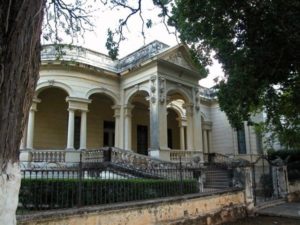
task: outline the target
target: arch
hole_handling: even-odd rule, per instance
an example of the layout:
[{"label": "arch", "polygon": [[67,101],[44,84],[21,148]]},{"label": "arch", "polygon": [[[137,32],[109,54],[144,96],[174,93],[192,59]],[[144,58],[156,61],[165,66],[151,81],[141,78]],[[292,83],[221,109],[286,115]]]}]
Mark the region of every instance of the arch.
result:
[{"label": "arch", "polygon": [[175,104],[172,104],[172,102],[167,105],[167,110],[168,108],[172,109],[177,113],[178,117],[184,118],[184,113],[183,109],[179,106]]},{"label": "arch", "polygon": [[129,92],[125,98],[125,104],[129,104],[132,99],[136,93],[141,92],[146,92],[148,96],[150,96],[150,92],[149,89],[143,86],[141,86],[137,89],[133,89],[129,91]]},{"label": "arch", "polygon": [[65,149],[67,145],[68,121],[68,103],[66,102],[66,98],[68,94],[64,89],[55,87],[49,87],[47,86],[40,90],[38,97],[41,100],[37,107],[38,111],[35,113],[34,124],[33,143],[33,147],[39,149]]},{"label": "arch", "polygon": [[53,87],[61,89],[64,91],[69,95],[67,96],[72,96],[73,91],[71,87],[64,83],[56,81],[45,81],[38,84],[35,93],[37,97],[43,90]]},{"label": "arch", "polygon": [[168,88],[166,92],[166,96],[169,96],[167,95],[171,92],[179,93],[181,96],[182,94],[182,96],[186,102],[184,103],[191,103],[193,102],[192,99],[188,93],[183,89],[181,89],[177,88],[172,87]]},{"label": "arch", "polygon": [[115,105],[118,104],[119,104],[119,99],[117,95],[113,92],[110,90],[109,90],[106,88],[100,87],[102,88],[95,88],[90,90],[85,94],[85,98],[89,99],[91,95],[96,94],[102,94],[106,95],[112,99]]}]

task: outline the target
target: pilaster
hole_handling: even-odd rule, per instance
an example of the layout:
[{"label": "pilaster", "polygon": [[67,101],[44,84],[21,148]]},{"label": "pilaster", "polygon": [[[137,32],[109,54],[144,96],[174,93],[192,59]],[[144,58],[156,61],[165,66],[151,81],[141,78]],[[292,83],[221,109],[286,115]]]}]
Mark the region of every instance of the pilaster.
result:
[{"label": "pilaster", "polygon": [[166,82],[164,78],[157,75],[155,75],[150,78],[150,88],[151,92],[149,97],[150,117],[150,155],[154,157],[168,160],[169,157],[168,154],[164,154],[161,150],[165,152],[168,148],[167,141],[167,112],[166,101],[165,90]]}]

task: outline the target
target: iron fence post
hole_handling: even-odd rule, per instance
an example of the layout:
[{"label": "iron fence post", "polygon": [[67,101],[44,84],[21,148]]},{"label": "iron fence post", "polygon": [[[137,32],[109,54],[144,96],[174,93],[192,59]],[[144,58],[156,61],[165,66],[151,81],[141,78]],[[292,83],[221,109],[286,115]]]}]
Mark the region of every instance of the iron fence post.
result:
[{"label": "iron fence post", "polygon": [[179,160],[179,166],[180,180],[180,194],[183,195],[183,177],[182,170],[182,166],[181,155],[179,158],[180,162]]},{"label": "iron fence post", "polygon": [[103,152],[104,156],[104,162],[111,162],[112,156],[112,148],[110,147],[109,146],[108,150]]},{"label": "iron fence post", "polygon": [[80,153],[79,171],[79,175],[78,190],[78,207],[82,206],[82,150]]}]

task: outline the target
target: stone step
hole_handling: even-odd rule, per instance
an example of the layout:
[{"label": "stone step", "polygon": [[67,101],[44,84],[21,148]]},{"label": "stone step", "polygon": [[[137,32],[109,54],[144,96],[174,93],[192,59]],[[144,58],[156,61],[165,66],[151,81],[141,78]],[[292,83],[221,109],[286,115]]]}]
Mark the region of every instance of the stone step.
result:
[{"label": "stone step", "polygon": [[257,203],[257,205],[255,207],[255,211],[256,211],[266,208],[273,206],[279,205],[287,202],[286,201],[286,200],[282,198],[278,199],[276,199],[263,202]]}]

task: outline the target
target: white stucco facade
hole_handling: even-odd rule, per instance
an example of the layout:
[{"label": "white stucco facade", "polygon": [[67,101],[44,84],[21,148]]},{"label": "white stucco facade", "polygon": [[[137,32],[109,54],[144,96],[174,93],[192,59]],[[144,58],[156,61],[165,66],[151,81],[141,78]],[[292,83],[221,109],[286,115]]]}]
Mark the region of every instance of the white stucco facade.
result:
[{"label": "white stucco facade", "polygon": [[[217,100],[213,95],[213,91],[199,86],[198,82],[202,78],[192,63],[187,48],[183,45],[171,47],[156,41],[119,60],[113,61],[106,55],[79,47],[62,47],[63,54],[57,59],[57,52],[54,46],[45,46],[42,52],[42,65],[40,71],[40,78],[38,82],[27,125],[21,145],[21,160],[28,160],[27,153],[31,151],[64,151],[70,154],[78,149],[94,149],[106,146],[113,146],[167,160],[176,159],[176,155],[180,155],[195,153],[215,153],[235,155],[239,154],[237,134],[230,126],[225,114],[220,110]],[[258,153],[258,143],[256,135],[252,128],[245,125],[244,134],[246,149],[245,155]]]}]

